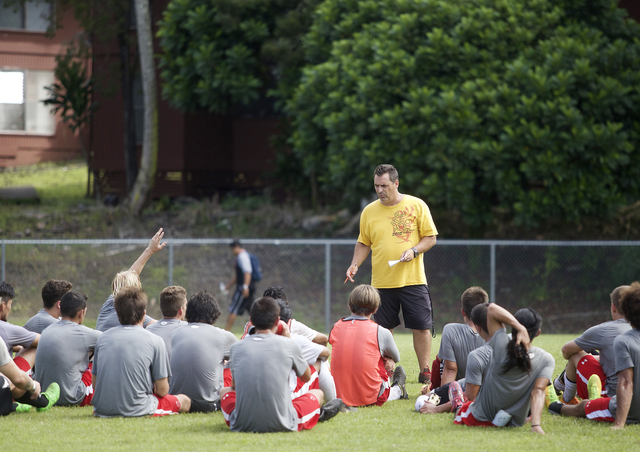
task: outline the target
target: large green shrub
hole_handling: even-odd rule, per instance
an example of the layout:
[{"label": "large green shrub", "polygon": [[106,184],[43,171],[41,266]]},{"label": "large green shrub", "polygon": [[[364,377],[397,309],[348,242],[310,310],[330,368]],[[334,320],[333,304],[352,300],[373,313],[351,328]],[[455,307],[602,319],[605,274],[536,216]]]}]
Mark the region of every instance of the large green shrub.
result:
[{"label": "large green shrub", "polygon": [[319,0],[172,0],[168,5],[159,26],[158,34],[163,51],[160,57],[163,83],[163,95],[179,108],[189,111],[202,110],[224,113],[238,104],[248,105],[267,93],[269,89],[279,92],[282,99],[297,84],[302,63],[301,39],[311,23],[312,11]]},{"label": "large green shrub", "polygon": [[393,163],[401,173],[401,190],[424,198],[430,205],[460,210],[468,225],[479,226],[489,223],[497,210],[508,213],[520,224],[532,225],[551,217],[572,221],[587,215],[608,215],[618,207],[638,198],[640,187],[640,28],[616,8],[616,0],[586,1],[522,0],[327,0],[320,5],[305,44],[310,64],[304,69],[302,79],[287,107],[295,127],[290,140],[293,155],[307,177],[316,177],[322,195],[356,201],[372,190],[372,169],[381,162]]}]

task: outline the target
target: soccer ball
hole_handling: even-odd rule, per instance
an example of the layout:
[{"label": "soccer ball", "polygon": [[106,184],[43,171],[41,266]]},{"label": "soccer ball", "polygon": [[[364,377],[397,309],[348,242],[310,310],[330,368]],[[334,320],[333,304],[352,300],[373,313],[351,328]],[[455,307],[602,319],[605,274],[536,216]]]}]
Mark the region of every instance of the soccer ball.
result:
[{"label": "soccer ball", "polygon": [[426,403],[429,401],[430,396],[428,395],[421,395],[416,399],[415,406],[415,410],[419,412],[421,407]]}]

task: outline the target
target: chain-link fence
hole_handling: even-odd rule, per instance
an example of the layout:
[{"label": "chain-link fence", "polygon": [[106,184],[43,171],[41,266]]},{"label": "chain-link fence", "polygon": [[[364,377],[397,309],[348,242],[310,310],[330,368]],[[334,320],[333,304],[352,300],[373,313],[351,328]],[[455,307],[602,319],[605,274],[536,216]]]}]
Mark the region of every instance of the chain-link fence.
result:
[{"label": "chain-link fence", "polygon": [[[640,242],[584,242],[442,240],[425,255],[425,266],[433,301],[437,333],[447,323],[461,321],[459,297],[467,287],[478,285],[486,288],[491,300],[513,311],[528,305],[539,311],[544,320],[543,330],[548,333],[577,333],[592,325],[609,319],[609,294],[615,287],[640,279]],[[133,263],[148,244],[148,240],[2,240],[1,277],[15,287],[17,293],[12,315],[26,319],[41,308],[40,290],[48,279],[66,279],[89,297],[89,317],[96,317],[100,307],[109,295],[112,276]],[[296,318],[319,330],[327,331],[335,321],[348,314],[347,299],[354,284],[343,283],[353,252],[354,240],[243,239],[243,247],[260,258],[264,278],[258,285],[258,295],[269,285],[280,285],[284,287]],[[157,299],[161,289],[170,284],[182,285],[190,294],[205,289],[215,295],[224,313],[229,304],[231,293],[221,293],[218,283],[230,281],[233,275],[234,257],[230,251],[228,239],[170,239],[166,248],[152,256],[141,275],[143,286],[150,299],[149,314],[161,318]],[[370,283],[370,259],[358,271],[357,283]]]}]

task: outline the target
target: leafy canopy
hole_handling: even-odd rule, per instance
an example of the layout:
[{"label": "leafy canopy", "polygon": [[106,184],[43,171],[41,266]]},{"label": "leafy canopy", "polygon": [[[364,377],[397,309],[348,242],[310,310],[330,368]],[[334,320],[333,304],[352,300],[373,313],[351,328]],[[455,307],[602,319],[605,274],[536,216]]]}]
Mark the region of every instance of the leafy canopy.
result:
[{"label": "leafy canopy", "polygon": [[356,201],[372,189],[372,171],[378,163],[390,162],[400,170],[401,191],[420,196],[433,206],[460,210],[467,224],[477,227],[491,222],[496,210],[507,211],[518,224],[533,225],[550,217],[573,221],[587,215],[609,215],[617,208],[637,199],[640,192],[640,61],[640,27],[617,8],[616,0],[472,0],[327,0],[319,5],[304,47],[309,62],[287,106],[294,130],[290,138],[291,153],[302,169],[302,179],[316,175],[322,194]]}]

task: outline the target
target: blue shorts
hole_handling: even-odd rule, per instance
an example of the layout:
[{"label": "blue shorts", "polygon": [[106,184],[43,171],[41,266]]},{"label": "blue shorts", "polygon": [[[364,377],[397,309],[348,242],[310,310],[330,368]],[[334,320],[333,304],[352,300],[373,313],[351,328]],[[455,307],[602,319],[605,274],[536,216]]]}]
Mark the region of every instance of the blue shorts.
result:
[{"label": "blue shorts", "polygon": [[432,307],[428,286],[426,285],[415,285],[398,288],[384,289],[378,289],[381,297],[381,304],[379,309],[374,315],[375,322],[388,329],[393,329],[401,324],[399,314],[402,309],[403,320],[406,328],[418,330],[427,330],[433,328]]}]

